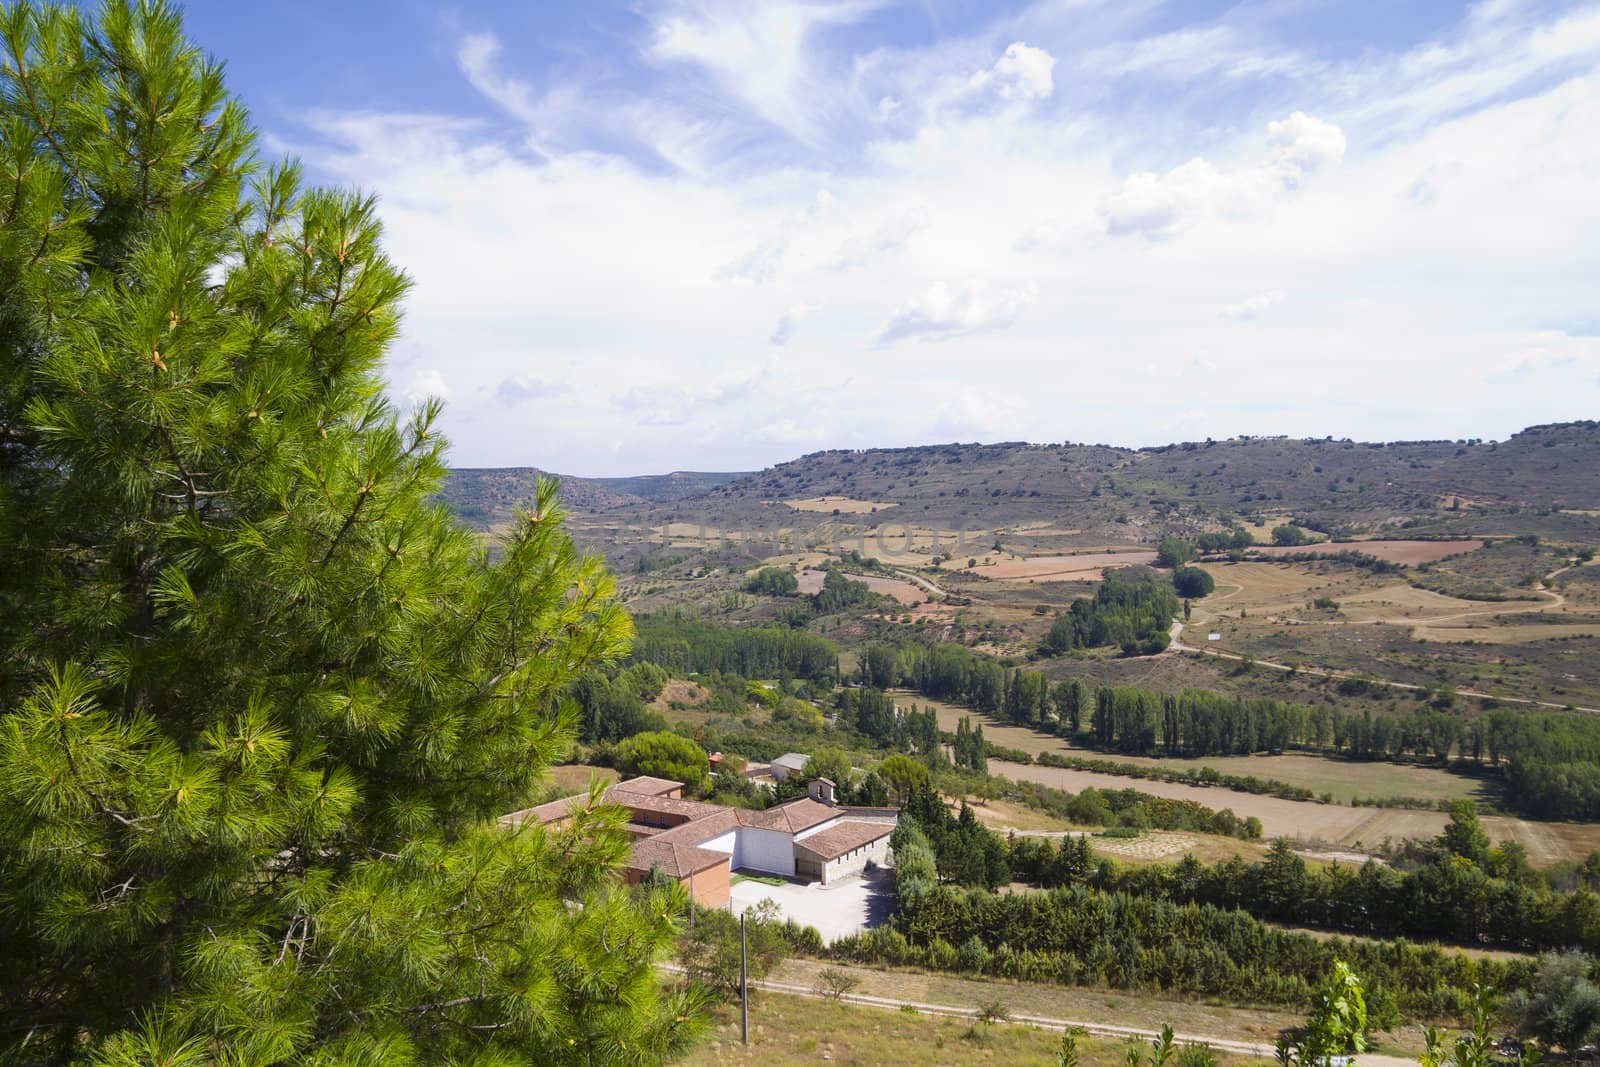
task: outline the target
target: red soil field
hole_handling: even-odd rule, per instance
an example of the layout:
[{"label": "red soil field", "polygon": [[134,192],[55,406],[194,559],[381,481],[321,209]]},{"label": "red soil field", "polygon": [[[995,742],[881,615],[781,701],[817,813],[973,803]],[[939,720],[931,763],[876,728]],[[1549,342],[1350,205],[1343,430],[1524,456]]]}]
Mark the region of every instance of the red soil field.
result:
[{"label": "red soil field", "polygon": [[[849,579],[866,583],[872,592],[891,596],[902,604],[909,605],[918,604],[927,599],[927,594],[912,583],[900,580],[881,577],[850,574]],[[797,573],[800,594],[811,595],[821,591],[825,572],[807,569]]]}]

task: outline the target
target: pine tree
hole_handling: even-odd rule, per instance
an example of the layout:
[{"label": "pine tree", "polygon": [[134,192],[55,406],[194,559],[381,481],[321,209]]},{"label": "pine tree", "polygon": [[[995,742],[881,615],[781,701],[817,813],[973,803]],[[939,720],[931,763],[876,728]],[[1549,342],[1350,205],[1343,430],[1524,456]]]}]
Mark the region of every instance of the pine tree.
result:
[{"label": "pine tree", "polygon": [[383,254],[373,199],[303,187],[296,165],[259,166],[247,116],[166,3],[111,0],[97,16],[24,2],[0,13],[0,686],[0,1060],[22,1063],[653,1063],[679,1050],[698,1026],[698,997],[661,991],[653,965],[671,937],[682,897],[623,889],[615,870],[628,845],[617,813],[600,807],[561,832],[499,830],[495,817],[526,802],[571,741],[573,718],[556,697],[578,672],[620,654],[631,632],[601,564],[574,551],[549,484],[491,555],[430,499],[445,471],[434,402],[403,418],[384,397],[378,370],[409,281]]}]

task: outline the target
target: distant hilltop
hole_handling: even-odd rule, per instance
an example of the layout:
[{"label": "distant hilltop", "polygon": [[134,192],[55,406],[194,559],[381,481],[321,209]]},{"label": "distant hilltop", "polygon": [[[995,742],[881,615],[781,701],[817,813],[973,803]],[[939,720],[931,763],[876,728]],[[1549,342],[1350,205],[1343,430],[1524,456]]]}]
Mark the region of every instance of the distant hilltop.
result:
[{"label": "distant hilltop", "polygon": [[[1532,533],[1591,543],[1600,510],[1600,421],[1531,426],[1503,441],[1476,439],[1362,442],[1349,439],[1248,436],[1136,448],[1100,444],[966,443],[815,452],[754,473],[678,472],[664,475],[592,479],[560,477],[563,501],[574,513],[603,513],[647,529],[666,523],[691,523],[743,530],[836,523],[869,530],[893,523],[1022,531],[1034,526],[1082,544],[1142,543],[1166,532],[1291,519],[1329,533],[1443,537]],[[454,470],[441,495],[464,521],[482,529],[508,518],[514,505],[531,499],[538,472],[532,468]],[[1530,526],[1531,512],[1544,518]]]}]

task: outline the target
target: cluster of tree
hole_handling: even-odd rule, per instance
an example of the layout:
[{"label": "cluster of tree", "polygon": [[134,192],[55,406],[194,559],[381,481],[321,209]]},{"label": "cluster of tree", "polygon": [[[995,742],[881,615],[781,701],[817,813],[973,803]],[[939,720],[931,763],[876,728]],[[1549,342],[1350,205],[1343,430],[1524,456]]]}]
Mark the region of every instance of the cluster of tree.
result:
[{"label": "cluster of tree", "polygon": [[854,730],[874,746],[922,755],[939,752],[940,736],[936,711],[931,706],[923,710],[914,704],[906,708],[897,708],[892,695],[875,688],[856,689],[848,688],[839,692],[836,699],[840,724]]},{"label": "cluster of tree", "polygon": [[711,780],[711,799],[726,806],[762,809],[807,795],[809,784],[814,779],[825,778],[834,783],[836,800],[840,803],[883,808],[892,800],[890,783],[878,769],[869,770],[864,774],[856,774],[850,755],[836,746],[823,746],[813,751],[799,774],[786,777],[770,788],[755,783],[734,766],[719,766]]},{"label": "cluster of tree", "polygon": [[[961,703],[976,711],[992,714],[1000,712],[1007,688],[1007,671],[996,660],[959,644],[945,642],[926,647],[908,644],[898,650],[899,678],[923,695],[933,699]],[[867,654],[871,655],[873,646],[869,646]]]},{"label": "cluster of tree", "polygon": [[796,595],[798,591],[798,578],[791,569],[779,567],[763,567],[742,585],[745,591],[763,595],[786,597]]},{"label": "cluster of tree", "polygon": [[1160,754],[1187,757],[1278,750],[1306,736],[1311,709],[1265,698],[1245,698],[1189,688],[1173,695],[1136,687],[1098,687],[1095,692],[1089,734],[1093,743],[1101,748],[1136,755]]},{"label": "cluster of tree", "polygon": [[1042,672],[1007,668],[994,659],[959,644],[945,642],[925,647],[912,643],[896,646],[880,643],[867,645],[860,654],[861,676],[865,684],[880,688],[898,685],[909,687],[929,698],[963,704],[969,708],[1037,728],[1046,726],[1059,717],[1081,719],[1088,705],[1089,690],[1079,681],[1063,682],[1052,688]]},{"label": "cluster of tree", "polygon": [[686,793],[703,794],[710,785],[710,766],[708,754],[697,742],[686,736],[670,731],[653,731],[635,735],[624,740],[611,750],[610,757],[613,766],[625,777],[642,775],[668,779],[684,783]]},{"label": "cluster of tree", "polygon": [[751,678],[797,677],[818,681],[832,681],[837,671],[838,653],[834,644],[819,636],[790,628],[769,627],[729,628],[666,613],[634,616],[636,635],[631,654],[632,660],[657,664],[675,675],[723,671]]},{"label": "cluster of tree", "polygon": [[1195,558],[1196,549],[1193,544],[1173,536],[1167,536],[1159,543],[1157,551],[1157,563],[1161,566],[1173,569],[1180,568]]},{"label": "cluster of tree", "polygon": [[1341,563],[1377,574],[1396,574],[1405,570],[1405,565],[1384,559],[1353,549],[1345,549],[1335,550],[1324,547],[1309,551],[1283,554],[1272,558],[1280,562],[1306,562],[1329,561]]},{"label": "cluster of tree", "polygon": [[1010,882],[1006,843],[1000,836],[982,824],[968,805],[962,804],[958,815],[952,815],[939,793],[926,783],[919,783],[909,791],[891,845],[899,865],[902,854],[900,843],[909,840],[908,835],[915,833],[930,849],[937,878],[942,881],[992,890]]},{"label": "cluster of tree", "polygon": [[[933,844],[937,872],[941,878],[961,884],[995,887],[1010,878],[1002,862],[1010,855],[1018,855],[1025,871],[1037,862],[1036,851],[1050,846],[1033,838],[1008,841],[982,824],[964,803],[959,816],[952,815],[929,780],[919,778],[905,790],[902,822],[909,818]],[[1188,831],[1252,839],[1261,836],[1261,824],[1256,818],[1241,819],[1230,810],[1214,811],[1192,801],[1152,796],[1132,790],[1102,790],[1091,788],[1075,794],[1027,783],[1017,783],[1032,790],[1024,802],[1081,825]]]},{"label": "cluster of tree", "polygon": [[1421,706],[1398,714],[1349,713],[1324,705],[1308,706],[1261,698],[1242,697],[1189,688],[1174,694],[1133,687],[1100,687],[1095,690],[1087,742],[1105,749],[1129,754],[1195,757],[1279,751],[1287,747],[1331,749],[1357,759],[1383,759],[1409,755],[1445,760],[1454,749],[1477,756],[1487,738],[1480,729],[1454,715]]},{"label": "cluster of tree", "polygon": [[835,797],[840,803],[874,807],[884,807],[890,802],[890,786],[878,770],[872,769],[861,775],[856,775],[850,756],[838,747],[826,746],[812,752],[799,776],[792,775],[780,782],[777,792],[785,793],[793,789],[793,796],[804,795],[810,782],[817,779],[827,779],[835,785]]},{"label": "cluster of tree", "polygon": [[1195,547],[1199,552],[1208,554],[1243,550],[1252,547],[1255,543],[1254,538],[1248,530],[1242,527],[1235,527],[1225,532],[1204,533],[1196,536],[1194,540]]},{"label": "cluster of tree", "polygon": [[1044,650],[1053,656],[1072,650],[1112,646],[1120,648],[1126,654],[1152,654],[1164,650],[1170,642],[1169,628],[1180,607],[1172,585],[1155,572],[1145,568],[1128,567],[1107,571],[1094,597],[1075,599],[1067,612],[1057,617],[1044,638]]},{"label": "cluster of tree", "polygon": [[987,774],[988,754],[981,724],[974,727],[971,723],[969,716],[962,716],[958,722],[952,745],[952,761],[957,768],[966,769]]},{"label": "cluster of tree", "polygon": [[[777,902],[767,898],[744,913],[743,922],[729,910],[694,907],[694,920],[680,936],[677,946],[677,961],[693,985],[726,999],[738,998],[742,976],[753,982],[763,979],[792,953],[821,954],[822,937],[813,927],[801,926],[792,919],[782,917]],[[654,868],[640,884],[647,886],[670,884],[671,879]],[[656,1062],[635,1058],[634,1062]]]},{"label": "cluster of tree", "polygon": [[1535,1037],[1548,1046],[1559,1047],[1573,1056],[1586,1046],[1600,1041],[1600,983],[1593,958],[1585,953],[1570,950],[1543,954],[1540,958],[1537,971],[1528,988],[1516,991],[1507,1000],[1507,1007],[1524,1035]]},{"label": "cluster of tree", "polygon": [[1264,831],[1261,822],[1254,816],[1240,818],[1230,809],[1214,810],[1195,801],[1158,796],[1133,789],[1104,789],[1089,787],[1071,797],[1060,811],[1064,817],[1080,825],[1197,832],[1246,839],[1258,839]]},{"label": "cluster of tree", "polygon": [[664,669],[654,664],[640,662],[625,668],[593,671],[573,683],[568,692],[579,711],[579,739],[587,743],[614,742],[644,731],[667,729],[664,717],[645,706],[659,695],[669,677]]},{"label": "cluster of tree", "polygon": [[811,606],[817,615],[835,614],[856,607],[875,605],[881,600],[878,594],[874,594],[866,583],[849,579],[843,571],[831,566],[826,568],[822,588],[811,599]]},{"label": "cluster of tree", "polygon": [[1276,927],[1237,909],[1133,895],[1080,885],[1026,893],[995,894],[981,889],[970,890],[941,882],[933,843],[915,824],[895,831],[897,898],[893,927],[834,942],[830,951],[841,958],[998,975],[1009,978],[1224,997],[1238,1002],[1310,1007],[1335,959],[1347,959],[1368,981],[1368,1011],[1373,1027],[1388,1028],[1409,1017],[1462,1017],[1468,1013],[1476,984],[1504,991],[1529,987],[1536,968],[1531,961],[1481,960],[1403,941],[1384,944],[1337,938],[1325,940]]},{"label": "cluster of tree", "polygon": [[1178,595],[1188,600],[1201,599],[1214,591],[1215,583],[1210,573],[1198,567],[1188,566],[1180,566],[1174,570],[1172,577],[1173,586]]},{"label": "cluster of tree", "polygon": [[[1371,861],[1357,870],[1336,864],[1313,870],[1280,838],[1263,861],[1249,865],[1237,857],[1208,866],[1187,855],[1180,863],[1131,867],[1085,864],[1071,847],[1066,855],[1035,838],[1013,841],[1008,860],[1014,876],[1047,887],[1079,885],[1184,904],[1201,904],[1241,910],[1265,921],[1379,938],[1494,946],[1517,950],[1576,947],[1592,953],[1600,952],[1600,897],[1586,889],[1564,894],[1552,892],[1537,879],[1496,878],[1488,865],[1461,862],[1451,854],[1407,874]],[[1518,866],[1520,856],[1501,866],[1503,874]]]},{"label": "cluster of tree", "polygon": [[1600,720],[1586,716],[1551,714],[1514,713],[1502,710],[1491,713],[1484,729],[1484,744],[1492,761],[1503,760],[1506,803],[1520,812],[1539,818],[1590,821],[1600,820]]},{"label": "cluster of tree", "polygon": [[[971,709],[1078,740],[1086,723],[1090,729],[1083,742],[1130,755],[1204,756],[1273,752],[1289,747],[1326,749],[1357,759],[1379,760],[1410,756],[1444,760],[1453,752],[1478,760],[1491,745],[1486,722],[1470,722],[1432,707],[1416,707],[1397,714],[1374,714],[1369,707],[1352,713],[1327,705],[1306,706],[1262,698],[1245,698],[1204,690],[1184,690],[1176,694],[1131,687],[1091,687],[1075,678],[1050,685],[1043,673],[1023,669],[1009,670],[992,658],[955,643],[939,643],[930,647],[871,645],[862,652],[875,680],[906,685],[931,698],[964,704]],[[1588,779],[1576,765],[1567,769],[1569,788]],[[1242,787],[1254,792],[1278,792],[1270,783],[1267,788]],[[1365,686],[1357,679],[1347,679],[1340,686]]]},{"label": "cluster of tree", "polygon": [[570,749],[575,723],[562,704],[570,682],[623,650],[629,629],[602,563],[573,546],[548,480],[489,549],[434,499],[447,472],[437,401],[404,414],[387,398],[381,373],[410,282],[387,256],[373,197],[303,186],[298,164],[262,165],[245,108],[227,89],[222,65],[187,38],[175,3],[44,4],[23,0],[0,8],[0,170],[0,709],[0,1062],[11,1064],[517,1063],[617,1065],[677,1059],[704,1025],[697,997],[664,986],[655,965],[677,934],[670,889],[634,894],[618,877],[629,843],[613,812],[578,816],[568,828],[503,830],[495,820],[533,797],[546,767]]},{"label": "cluster of tree", "polygon": [[1308,544],[1310,540],[1302,526],[1294,524],[1285,524],[1274,527],[1271,532],[1273,543],[1278,546],[1290,547]]}]

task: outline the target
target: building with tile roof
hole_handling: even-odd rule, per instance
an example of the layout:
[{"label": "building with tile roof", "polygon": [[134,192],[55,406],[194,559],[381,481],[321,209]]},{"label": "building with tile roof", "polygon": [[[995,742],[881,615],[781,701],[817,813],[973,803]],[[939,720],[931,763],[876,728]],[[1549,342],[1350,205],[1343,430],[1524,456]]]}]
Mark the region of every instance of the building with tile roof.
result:
[{"label": "building with tile roof", "polygon": [[[808,795],[758,812],[682,799],[683,784],[660,778],[638,777],[613,784],[603,795],[603,803],[619,805],[629,813],[626,827],[634,841],[627,870],[628,882],[637,883],[653,869],[680,882],[696,902],[707,907],[727,907],[733,871],[743,871],[828,882],[861,871],[868,861],[887,864],[896,815],[879,809],[854,809],[834,803],[832,783],[821,780],[811,783]],[[529,822],[548,827],[560,827],[588,805],[589,794],[579,794],[506,815],[501,824],[515,827]]]}]

